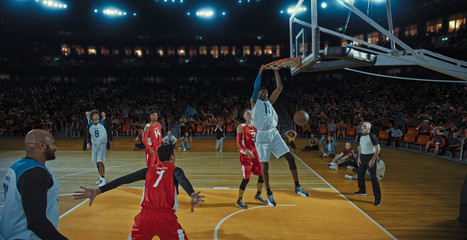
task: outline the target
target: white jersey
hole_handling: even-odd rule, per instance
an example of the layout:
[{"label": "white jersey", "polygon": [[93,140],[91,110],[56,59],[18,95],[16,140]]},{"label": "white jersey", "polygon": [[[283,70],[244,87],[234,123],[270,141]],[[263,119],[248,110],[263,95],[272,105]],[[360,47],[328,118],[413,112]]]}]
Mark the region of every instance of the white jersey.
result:
[{"label": "white jersey", "polygon": [[106,144],[107,142],[107,132],[104,126],[104,122],[102,120],[95,124],[92,121],[89,125],[89,130],[91,137],[92,144],[98,145],[101,144]]},{"label": "white jersey", "polygon": [[252,109],[253,119],[253,126],[257,128],[258,131],[264,131],[276,128],[276,127],[278,123],[278,117],[276,112],[269,100],[263,101],[257,98],[256,103]]},{"label": "white jersey", "polygon": [[57,181],[53,175],[46,166],[33,159],[23,158],[14,163],[7,172],[3,182],[5,203],[0,221],[0,233],[6,239],[40,239],[37,235],[27,228],[28,225],[22,203],[22,198],[17,187],[17,182],[21,175],[28,170],[37,167],[42,167],[48,171],[53,181],[53,185],[48,189],[47,196],[47,202],[46,215],[48,220],[57,228],[59,220],[59,207],[58,202],[59,186]]}]

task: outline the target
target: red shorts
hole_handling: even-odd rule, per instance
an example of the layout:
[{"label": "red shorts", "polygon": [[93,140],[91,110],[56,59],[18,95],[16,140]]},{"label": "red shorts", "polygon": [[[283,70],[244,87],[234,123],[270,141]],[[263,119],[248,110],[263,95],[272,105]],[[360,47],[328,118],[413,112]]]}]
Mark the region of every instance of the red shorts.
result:
[{"label": "red shorts", "polygon": [[178,222],[177,217],[173,210],[154,211],[142,209],[140,213],[134,218],[135,222],[132,228],[131,232],[131,236],[132,240],[151,240],[154,236],[158,236],[162,240],[186,240],[188,239],[182,227]]},{"label": "red shorts", "polygon": [[154,165],[159,162],[160,162],[157,153],[157,148],[160,146],[154,147],[151,146],[155,153],[154,155],[151,155],[148,148],[145,149],[146,153],[146,163],[147,167],[153,166]]},{"label": "red shorts", "polygon": [[247,179],[251,177],[251,173],[258,176],[262,176],[262,166],[259,160],[258,154],[255,150],[253,153],[255,157],[254,159],[249,158],[248,156],[244,154],[240,154],[240,160],[242,167],[243,179]]}]

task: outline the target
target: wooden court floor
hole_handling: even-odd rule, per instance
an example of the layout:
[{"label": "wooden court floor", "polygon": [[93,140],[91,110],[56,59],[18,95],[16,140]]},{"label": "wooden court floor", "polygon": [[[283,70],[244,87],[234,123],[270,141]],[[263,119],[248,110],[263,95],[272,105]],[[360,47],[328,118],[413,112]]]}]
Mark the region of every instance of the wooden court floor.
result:
[{"label": "wooden court floor", "polygon": [[[386,164],[386,175],[380,183],[382,191],[382,205],[378,207],[372,205],[371,183],[367,182],[368,196],[353,196],[352,192],[357,191],[357,181],[344,179],[344,174],[354,174],[345,168],[337,171],[328,168],[326,159],[317,158],[317,151],[307,152],[295,151],[301,185],[311,193],[311,198],[304,198],[293,195],[293,185],[286,161],[272,157],[271,168],[271,182],[278,204],[286,206],[273,208],[263,207],[252,200],[256,180],[254,176],[245,194],[246,201],[251,210],[243,211],[235,205],[241,173],[234,139],[225,139],[223,153],[214,151],[215,139],[194,139],[192,144],[193,149],[186,152],[177,151],[177,165],[183,169],[195,188],[200,190],[207,196],[205,205],[195,209],[195,213],[190,213],[188,207],[188,197],[182,189],[179,197],[180,208],[177,214],[190,239],[215,239],[216,232],[218,239],[255,239],[261,237],[274,239],[467,239],[467,230],[458,224],[455,220],[459,214],[460,193],[467,170],[467,165],[427,156],[386,148],[382,149],[382,158]],[[143,183],[135,183],[99,196],[91,208],[85,204],[75,207],[83,201],[74,201],[70,195],[81,186],[93,187],[98,175],[96,168],[90,161],[90,151],[81,151],[82,139],[55,139],[58,147],[57,160],[46,163],[60,182],[60,219],[59,230],[69,235],[71,239],[97,239],[91,236],[85,237],[84,232],[95,232],[96,226],[100,226],[99,233],[109,237],[99,239],[121,239],[129,233],[134,217],[138,211]],[[113,150],[107,152],[106,177],[111,180],[144,167],[144,152],[133,150],[133,139],[115,139]],[[0,138],[0,175],[2,179],[8,167],[24,154],[23,138]],[[303,147],[304,140],[297,143],[299,149]],[[342,149],[344,144],[339,142],[338,150]]]}]

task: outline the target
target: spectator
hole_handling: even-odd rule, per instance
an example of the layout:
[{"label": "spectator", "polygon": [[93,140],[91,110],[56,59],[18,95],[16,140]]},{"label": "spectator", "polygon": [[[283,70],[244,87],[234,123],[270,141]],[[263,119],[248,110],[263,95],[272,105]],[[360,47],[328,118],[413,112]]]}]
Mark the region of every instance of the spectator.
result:
[{"label": "spectator", "polygon": [[425,150],[426,153],[431,144],[434,144],[435,146],[435,154],[438,155],[439,149],[439,147],[442,143],[442,137],[445,136],[444,129],[441,125],[439,125],[432,130],[433,138],[432,140],[427,143]]},{"label": "spectator", "polygon": [[337,127],[335,123],[334,124],[334,120],[330,120],[332,121],[328,124],[328,131],[329,135],[333,136],[333,138],[336,138],[336,127]]},{"label": "spectator", "polygon": [[183,149],[183,151],[186,151],[187,149],[191,149],[190,145],[189,144],[191,141],[192,143],[192,137],[188,134],[190,133],[186,132],[184,137],[180,138],[181,144],[181,148],[178,149]]},{"label": "spectator", "polygon": [[346,125],[345,125],[343,120],[341,120],[337,127],[337,138],[338,140],[340,136],[344,137],[341,139],[345,139],[346,137],[346,129],[347,129]]},{"label": "spectator", "polygon": [[394,139],[395,143],[395,147],[399,147],[399,141],[400,139],[403,135],[402,131],[400,130],[398,126],[396,126],[396,127],[388,129],[387,132],[390,133],[387,142],[386,146],[389,146],[391,142],[392,139]]},{"label": "spectator", "polygon": [[[221,123],[218,123],[215,128],[214,132],[216,135],[216,145],[215,150],[217,151],[219,148],[221,153],[223,149],[223,142],[225,135],[224,131],[220,124]],[[219,147],[220,145],[220,149]]]},{"label": "spectator", "polygon": [[167,132],[167,136],[165,136],[162,140],[163,145],[171,145],[175,148],[177,140],[177,138],[173,136],[171,131],[170,130]]},{"label": "spectator", "polygon": [[291,129],[290,130],[285,133],[285,134],[288,139],[288,145],[289,149],[293,152],[296,148],[295,142],[297,134],[296,132]]},{"label": "spectator", "polygon": [[350,143],[351,142],[346,142],[343,152],[336,156],[328,165],[331,167],[328,167],[334,170],[338,170],[338,167],[346,166],[349,165],[355,168],[359,168],[356,159],[356,155]]},{"label": "spectator", "polygon": [[433,127],[433,126],[429,124],[429,120],[423,120],[422,124],[421,124],[416,128],[419,132],[420,135],[430,135],[431,131],[432,133]]},{"label": "spectator", "polygon": [[323,154],[320,154],[319,157],[323,157],[336,156],[336,149],[335,149],[338,144],[337,143],[333,138],[332,136],[328,136],[327,141],[325,141],[326,137],[327,136],[323,136],[320,142],[324,147],[321,147],[321,150]]},{"label": "spectator", "polygon": [[142,140],[143,132],[143,131],[144,130],[140,129],[137,134],[137,135],[135,139],[135,143],[136,141],[134,148],[135,151],[139,151],[140,150],[145,149],[145,146]]},{"label": "spectator", "polygon": [[450,137],[448,138],[444,147],[442,150],[442,154],[444,154],[448,149],[451,153],[451,158],[455,157],[454,156],[454,151],[458,148],[460,147],[462,140],[460,139],[461,133],[459,132],[455,132],[452,137]]},{"label": "spectator", "polygon": [[318,150],[319,141],[318,138],[315,137],[315,134],[312,133],[307,146],[306,145],[304,149],[301,150],[304,151]]}]

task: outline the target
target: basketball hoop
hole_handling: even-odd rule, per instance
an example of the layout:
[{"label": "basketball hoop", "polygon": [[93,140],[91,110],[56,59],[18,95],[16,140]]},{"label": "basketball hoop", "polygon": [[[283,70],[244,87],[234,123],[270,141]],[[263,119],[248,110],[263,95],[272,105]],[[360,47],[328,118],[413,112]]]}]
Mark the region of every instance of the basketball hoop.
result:
[{"label": "basketball hoop", "polygon": [[301,58],[299,55],[298,57],[288,58],[281,59],[267,64],[264,67],[264,69],[272,69],[291,68],[296,68],[300,66],[301,64]]}]

